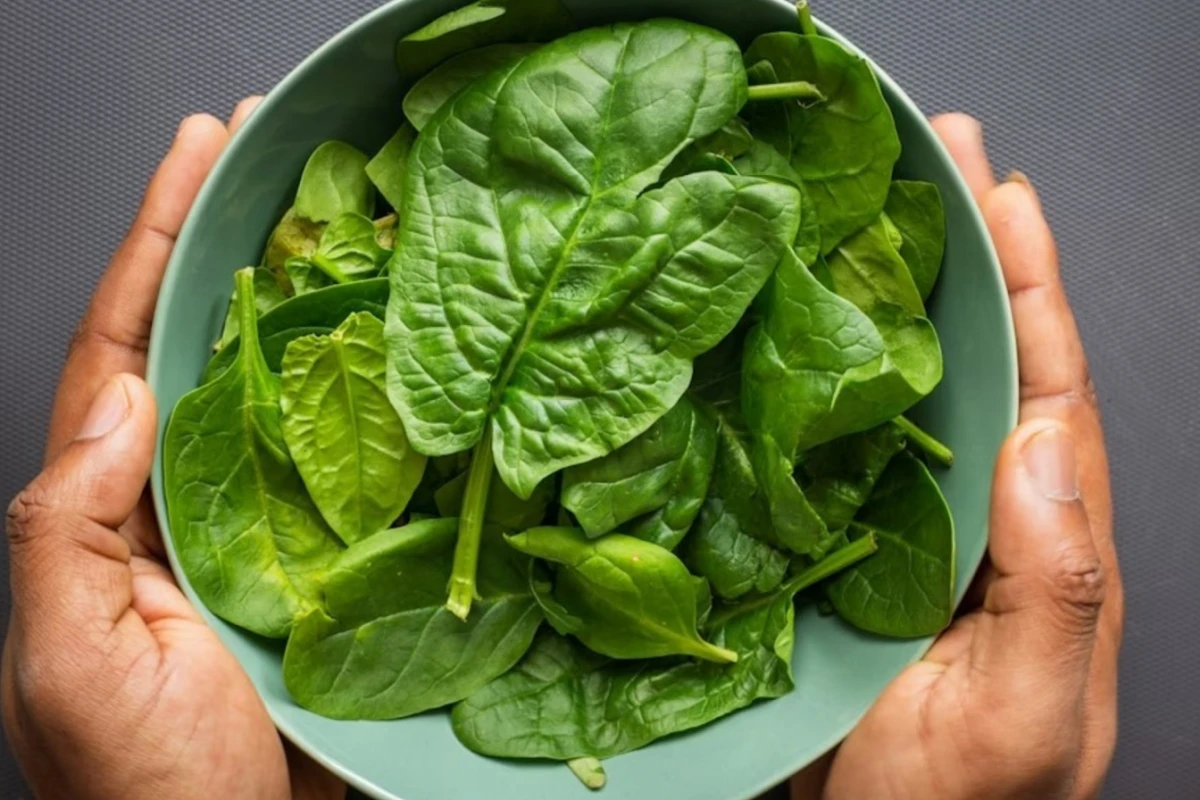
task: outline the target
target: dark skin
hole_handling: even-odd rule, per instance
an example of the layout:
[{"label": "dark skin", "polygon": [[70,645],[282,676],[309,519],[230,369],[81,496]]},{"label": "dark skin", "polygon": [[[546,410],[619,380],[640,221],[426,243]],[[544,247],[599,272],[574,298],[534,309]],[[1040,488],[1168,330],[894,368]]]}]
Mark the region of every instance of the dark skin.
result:
[{"label": "dark skin", "polygon": [[[258,103],[253,97],[238,106],[228,125],[205,115],[188,118],[150,186],[138,218],[101,281],[67,357],[49,431],[45,470],[12,502],[8,517],[13,608],[0,677],[5,731],[37,797],[77,800],[343,798],[346,786],[281,740],[245,672],[181,594],[168,569],[145,489],[155,446],[155,401],[142,378],[157,292],[175,239],[202,182],[232,134]],[[1106,772],[1115,738],[1116,657],[1121,635],[1122,597],[1112,537],[1111,506],[1102,434],[1080,341],[1058,276],[1052,238],[1032,189],[1021,179],[996,187],[975,122],[958,114],[933,121],[981,203],[1003,264],[1016,324],[1021,373],[1021,424],[1000,453],[995,481],[989,562],[974,587],[968,610],[920,661],[897,678],[837,752],[793,780],[795,797],[856,798],[1087,798],[1095,795]]]}]

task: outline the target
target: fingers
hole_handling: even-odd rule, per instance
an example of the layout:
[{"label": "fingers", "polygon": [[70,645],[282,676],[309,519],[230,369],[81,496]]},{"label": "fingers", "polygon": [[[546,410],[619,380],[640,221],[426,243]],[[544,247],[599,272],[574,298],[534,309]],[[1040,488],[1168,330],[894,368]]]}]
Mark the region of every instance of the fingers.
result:
[{"label": "fingers", "polygon": [[[1100,611],[1105,598],[1105,573],[1094,543],[1087,515],[1080,498],[1074,443],[1069,428],[1053,420],[1033,420],[1022,425],[1008,438],[997,460],[991,508],[989,554],[997,575],[986,595],[971,647],[972,662],[982,674],[992,676],[989,686],[1010,698],[1018,697],[1068,705],[1081,702],[1090,665]],[[1071,709],[1053,708],[1059,720]]]},{"label": "fingers", "polygon": [[103,386],[79,427],[78,437],[11,503],[7,523],[15,624],[26,629],[112,625],[130,607],[130,545],[114,529],[125,520],[139,501],[151,467],[157,422],[154,400],[145,382],[131,375],[118,375]]},{"label": "fingers", "polygon": [[52,460],[75,437],[90,399],[111,376],[121,372],[143,374],[145,366],[145,354],[159,286],[175,240],[198,191],[229,137],[223,124],[211,116],[199,115],[185,119],[171,148],[149,186],[141,210],[100,283],[72,343],[55,402],[47,444],[47,461]]},{"label": "fingers", "polygon": [[234,110],[229,120],[228,126],[228,132],[231,137],[238,131],[250,116],[255,109],[260,105],[264,98],[258,95],[251,95],[240,101]]},{"label": "fingers", "polygon": [[995,185],[995,180],[984,146],[981,123],[969,116],[961,113],[949,113],[934,117],[930,122],[947,148],[978,203]]}]

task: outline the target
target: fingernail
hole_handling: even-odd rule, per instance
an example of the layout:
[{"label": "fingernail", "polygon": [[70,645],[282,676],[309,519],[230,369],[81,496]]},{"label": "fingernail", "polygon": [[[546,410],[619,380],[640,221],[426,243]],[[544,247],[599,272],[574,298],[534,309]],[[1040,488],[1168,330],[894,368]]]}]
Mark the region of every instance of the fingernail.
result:
[{"label": "fingernail", "polygon": [[119,377],[113,377],[100,390],[94,400],[76,437],[80,441],[98,439],[108,434],[121,424],[128,415],[130,408],[128,396]]},{"label": "fingernail", "polygon": [[1022,457],[1027,474],[1045,498],[1056,501],[1073,501],[1079,498],[1074,444],[1069,434],[1060,424],[1050,424],[1027,440],[1022,450]]}]

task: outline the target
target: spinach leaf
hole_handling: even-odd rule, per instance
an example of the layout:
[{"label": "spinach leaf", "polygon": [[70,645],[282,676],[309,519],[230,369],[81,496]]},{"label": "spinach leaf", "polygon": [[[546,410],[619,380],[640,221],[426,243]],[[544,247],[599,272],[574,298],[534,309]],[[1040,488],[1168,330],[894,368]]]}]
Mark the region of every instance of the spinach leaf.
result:
[{"label": "spinach leaf", "polygon": [[324,224],[305,219],[299,216],[294,208],[289,208],[270,235],[263,256],[263,266],[272,271],[277,277],[282,276],[286,278],[286,264],[290,259],[309,256],[317,247]]},{"label": "spinach leaf", "polygon": [[758,537],[777,547],[784,547],[796,554],[803,555],[811,553],[827,534],[826,526],[794,478],[792,461],[788,459],[771,437],[762,437],[754,441],[751,453],[752,465],[770,516],[770,534]]},{"label": "spinach leaf", "polygon": [[844,572],[829,585],[828,596],[841,618],[866,631],[893,637],[917,637],[936,634],[949,624],[953,609],[955,548],[953,522],[945,499],[925,465],[907,452],[893,459],[847,532],[852,540],[870,534],[877,536],[880,550],[873,557]]},{"label": "spinach leaf", "polygon": [[242,301],[240,346],[233,364],[212,381],[182,397],[169,420],[164,439],[164,485],[171,531],[180,564],[204,604],[221,618],[264,636],[286,636],[294,618],[312,608],[317,594],[316,577],[342,549],[310,499],[289,454],[281,431],[278,379],[269,372],[259,347],[253,269],[244,269],[236,274],[237,292]]},{"label": "spinach leaf", "polygon": [[345,213],[355,213],[368,217],[374,215],[375,191],[365,172],[369,158],[356,148],[344,142],[332,140],[318,146],[307,162],[302,174],[293,207],[299,217],[316,223],[331,222]]},{"label": "spinach leaf", "polygon": [[424,27],[400,40],[396,48],[396,62],[404,77],[420,76],[455,54],[489,45],[507,42],[539,42],[552,40],[576,28],[574,19],[559,0],[479,0],[438,18]]},{"label": "spinach leaf", "polygon": [[899,252],[909,270],[922,299],[928,298],[936,282],[943,258],[946,236],[944,209],[937,185],[928,182],[896,180],[892,182],[884,209],[887,216],[895,226],[901,238]]},{"label": "spinach leaf", "polygon": [[527,560],[504,545],[497,531],[488,530],[482,543],[488,555],[480,572],[478,611],[465,624],[444,609],[444,590],[450,574],[456,519],[433,519],[380,532],[351,546],[333,563],[319,584],[325,603],[297,620],[282,661],[285,686],[300,705],[324,716],[340,719],[387,719],[403,717],[458,701],[509,669],[528,649],[542,618],[526,581]]},{"label": "spinach leaf", "polygon": [[553,595],[558,604],[579,622],[571,632],[591,650],[619,659],[650,658],[669,655],[691,655],[708,661],[735,662],[738,654],[703,640],[697,630],[698,590],[696,581],[681,561],[667,549],[621,534],[610,534],[591,541],[579,528],[538,527],[506,538],[510,545],[521,552],[559,564]]},{"label": "spinach leaf", "polygon": [[365,166],[365,173],[376,188],[397,213],[402,213],[404,183],[407,167],[407,162],[416,133],[412,125],[405,122]]},{"label": "spinach leaf", "polygon": [[389,526],[400,516],[423,475],[426,458],[409,448],[402,424],[386,395],[383,323],[368,313],[352,314],[328,336],[305,336],[289,343],[283,360],[281,402],[283,436],[312,499],[332,529],[350,545]]},{"label": "spinach leaf", "polygon": [[[261,267],[254,268],[255,304],[257,312],[260,316],[288,299],[274,274],[270,270]],[[214,348],[218,350],[237,338],[240,313],[237,293],[235,288],[227,313],[220,338]]]},{"label": "spinach leaf", "polygon": [[[380,246],[378,239],[380,232],[373,220],[355,213],[347,213],[338,216],[326,226],[313,253],[306,258],[294,258],[287,261],[285,266],[298,295],[334,283],[346,283],[378,276],[392,253]],[[312,278],[319,272],[328,279],[329,284]]]},{"label": "spinach leaf", "polygon": [[904,448],[907,439],[899,426],[889,422],[870,430],[838,439],[815,448],[805,454],[799,470],[806,497],[830,530],[837,531],[845,529],[871,494],[872,490],[892,458]]},{"label": "spinach leaf", "polygon": [[563,474],[561,503],[573,513],[586,533],[593,537],[618,529],[672,550],[690,527],[707,493],[716,449],[716,425],[712,417],[702,414],[685,395],[675,407],[637,438],[600,459],[568,468]]},{"label": "spinach leaf", "polygon": [[[292,341],[305,335],[323,335],[331,332],[353,312],[364,311],[380,318],[384,314],[389,290],[387,278],[380,278],[338,285],[290,298],[259,318],[257,327],[259,344],[268,369],[273,372],[280,372],[286,347]],[[234,362],[239,351],[239,339],[235,338],[214,355],[207,366],[201,383],[211,382]]]},{"label": "spinach leaf", "polygon": [[[796,235],[798,204],[794,189],[758,179],[703,173],[686,176],[643,195],[680,148],[728,123],[745,99],[744,73],[734,42],[713,30],[675,20],[585,30],[539,49],[510,70],[499,69],[459,94],[425,129],[414,145],[398,247],[404,254],[404,270],[393,267],[388,317],[389,390],[417,450],[436,456],[475,447],[459,544],[462,557],[451,592],[451,604],[464,614],[469,607],[472,543],[493,465],[517,496],[527,496],[547,474],[606,454],[633,439],[676,403],[690,380],[691,360],[728,334]],[[546,105],[547,98],[571,96],[576,101]],[[647,92],[662,99],[646,106]],[[481,135],[463,137],[466,127]]]},{"label": "spinach leaf", "polygon": [[725,665],[688,659],[628,661],[609,659],[550,631],[543,631],[516,667],[466,698],[453,709],[451,720],[455,734],[462,743],[475,752],[491,756],[566,760],[588,756],[605,759],[639,748],[659,738],[701,726],[761,699],[783,696],[793,688],[790,663],[794,642],[794,615],[791,594],[779,593],[766,602],[735,611],[710,628],[712,640],[738,654],[737,663]]},{"label": "spinach leaf", "polygon": [[684,148],[664,170],[655,186],[659,186],[674,178],[695,172],[715,169],[726,174],[739,174],[732,162],[750,148],[753,138],[743,121],[735,117],[713,133],[699,139]]},{"label": "spinach leaf", "polygon": [[338,284],[327,273],[323,271],[307,258],[295,257],[287,260],[284,265],[285,272],[291,283],[294,295],[298,296],[333,286]]},{"label": "spinach leaf", "polygon": [[497,44],[461,53],[452,57],[431,71],[413,85],[404,98],[403,105],[405,114],[411,124],[404,127],[420,131],[444,105],[462,90],[494,70],[506,66],[510,66],[540,46],[536,44]]},{"label": "spinach leaf", "polygon": [[892,170],[900,154],[900,142],[891,113],[869,63],[840,44],[824,37],[782,32],[759,36],[746,52],[746,64],[768,63],[773,68],[772,81],[802,81],[812,84],[825,99],[813,102],[758,101],[746,109],[752,131],[786,156],[802,181],[816,208],[820,224],[822,253],[829,253],[840,241],[876,218],[883,209],[890,185]]},{"label": "spinach leaf", "polygon": [[[553,478],[542,481],[528,499],[519,498],[501,482],[493,486],[488,496],[484,522],[493,524],[507,531],[520,531],[537,525],[544,519],[555,489]],[[459,516],[464,498],[468,474],[465,469],[457,475],[440,486],[434,494],[437,512],[442,516]]]},{"label": "spinach leaf", "polygon": [[733,161],[733,165],[739,174],[776,180],[796,187],[800,192],[802,204],[800,224],[793,247],[797,257],[806,266],[812,266],[820,257],[821,232],[817,213],[804,189],[804,183],[788,161],[772,145],[754,138],[747,150]]}]

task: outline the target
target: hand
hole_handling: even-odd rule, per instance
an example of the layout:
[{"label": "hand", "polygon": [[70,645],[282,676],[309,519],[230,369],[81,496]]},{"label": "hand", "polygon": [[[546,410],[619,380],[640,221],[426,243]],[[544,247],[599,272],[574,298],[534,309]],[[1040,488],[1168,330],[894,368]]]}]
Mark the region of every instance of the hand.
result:
[{"label": "hand", "polygon": [[45,470],[13,502],[8,513],[13,613],[4,647],[2,675],[3,723],[34,794],[41,798],[259,800],[344,797],[343,784],[283,744],[246,674],[183,596],[164,565],[162,546],[145,490],[156,440],[155,401],[141,377],[158,288],[175,238],[203,180],[231,135],[259,101],[251,97],[236,109],[228,128],[210,115],[187,118],[150,186],[137,219],[101,282],[68,355],[52,416]]},{"label": "hand", "polygon": [[[1009,436],[999,455],[994,476],[988,561],[968,596],[963,613],[923,658],[896,678],[828,763],[825,800],[874,800],[1010,798],[1052,800],[1091,798],[1098,793],[1112,756],[1116,727],[1116,665],[1122,625],[1123,601],[1113,542],[1109,478],[1100,420],[1079,336],[1060,280],[1054,243],[1032,186],[1018,173],[997,187],[985,153],[979,123],[963,115],[945,115],[933,121],[981,206],[1000,258],[1012,306],[1019,356],[1021,426]],[[824,779],[820,766],[793,779],[793,798],[808,796]]]}]

